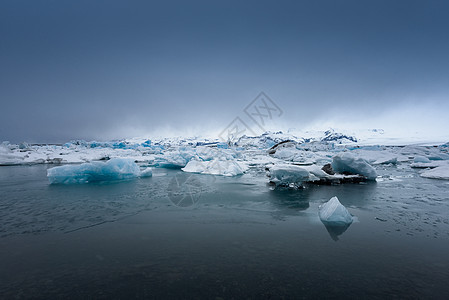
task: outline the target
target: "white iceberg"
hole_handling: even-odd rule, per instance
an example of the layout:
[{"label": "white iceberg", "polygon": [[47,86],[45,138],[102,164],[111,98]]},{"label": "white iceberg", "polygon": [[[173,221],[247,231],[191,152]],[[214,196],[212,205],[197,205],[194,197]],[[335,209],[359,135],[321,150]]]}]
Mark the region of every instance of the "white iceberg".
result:
[{"label": "white iceberg", "polygon": [[336,196],[334,196],[327,202],[319,206],[319,216],[324,225],[329,226],[349,226],[353,222],[353,218],[346,208],[341,204]]},{"label": "white iceberg", "polygon": [[309,171],[309,173],[319,179],[327,178],[331,178],[333,176],[331,176],[325,172],[322,168],[317,165],[311,165],[309,166],[305,166],[301,168],[303,168],[308,171]]},{"label": "white iceberg", "polygon": [[141,169],[140,176],[141,177],[152,177],[152,168],[148,167],[146,168],[142,170]]},{"label": "white iceberg", "polygon": [[186,165],[195,154],[193,150],[193,149],[189,151],[190,150],[182,149],[184,150],[173,151],[164,153],[164,155],[156,157],[156,164],[158,167],[169,168],[176,168],[174,169],[185,167]]},{"label": "white iceberg", "polygon": [[[97,162],[85,163],[78,165],[68,165],[56,167],[47,170],[47,176],[51,184],[67,184],[86,183],[100,181],[125,180],[138,177],[142,174],[139,167],[132,159],[115,158],[105,162]],[[147,176],[149,171],[145,171],[145,175]]]},{"label": "white iceberg", "polygon": [[419,175],[422,177],[434,179],[438,179],[449,180],[449,164],[445,164],[437,167],[436,168],[425,171]]},{"label": "white iceberg", "polygon": [[240,175],[245,172],[246,168],[237,162],[233,160],[226,160],[214,159],[210,161],[201,161],[193,159],[188,162],[186,166],[181,171],[192,173],[208,174],[212,175],[233,176]]},{"label": "white iceberg", "polygon": [[305,181],[309,181],[311,176],[309,171],[305,168],[299,166],[293,165],[275,165],[269,169],[269,173],[270,181],[277,186],[288,186],[292,184],[301,185]]},{"label": "white iceberg", "polygon": [[393,156],[385,155],[386,156],[379,157],[375,160],[371,162],[370,160],[370,162],[375,165],[388,165],[386,164],[397,165],[398,163],[398,158],[397,156]]},{"label": "white iceberg", "polygon": [[17,165],[22,163],[23,161],[23,156],[18,155],[18,153],[14,153],[11,148],[13,147],[8,143],[10,142],[4,142],[0,144],[0,166],[7,165]]},{"label": "white iceberg", "polygon": [[369,180],[375,180],[377,176],[376,170],[365,160],[361,158],[356,158],[352,153],[344,152],[346,153],[339,154],[333,157],[332,166],[333,170],[338,173],[343,173],[356,174],[361,175],[365,177]]},{"label": "white iceberg", "polygon": [[215,159],[226,160],[232,160],[240,154],[237,152],[228,151],[228,149],[223,149],[213,148],[204,146],[194,147],[179,147],[178,149],[165,151],[164,155],[157,156],[156,158],[155,165],[159,167],[170,168],[182,168],[186,166],[191,159],[196,159],[200,161],[211,161]]}]

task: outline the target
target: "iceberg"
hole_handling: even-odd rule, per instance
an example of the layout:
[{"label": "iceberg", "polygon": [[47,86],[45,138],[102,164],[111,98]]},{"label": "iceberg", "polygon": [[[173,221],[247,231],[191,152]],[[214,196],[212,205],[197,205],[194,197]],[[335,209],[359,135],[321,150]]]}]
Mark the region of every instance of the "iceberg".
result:
[{"label": "iceberg", "polygon": [[0,166],[15,165],[21,164],[23,161],[23,157],[13,152],[12,147],[9,143],[10,142],[4,142],[0,144]]},{"label": "iceberg", "polygon": [[274,183],[277,186],[289,186],[292,184],[297,185],[301,185],[305,181],[310,180],[310,172],[306,169],[302,167],[294,165],[275,165],[269,169],[270,182]]},{"label": "iceberg", "polygon": [[338,226],[349,226],[353,222],[353,218],[346,208],[341,204],[336,196],[334,196],[327,202],[319,206],[319,215],[320,219],[324,225],[333,227]]},{"label": "iceberg", "polygon": [[436,167],[436,168],[425,171],[419,175],[422,177],[434,179],[438,179],[449,180],[449,164],[445,164],[447,165],[443,165]]},{"label": "iceberg", "polygon": [[289,147],[279,147],[273,155],[273,157],[283,160],[288,161],[299,161],[303,160],[303,152],[295,148]]},{"label": "iceberg", "polygon": [[[132,159],[119,158],[115,158],[105,162],[97,162],[85,163],[78,165],[68,165],[56,167],[47,170],[47,176],[51,184],[70,184],[85,183],[101,181],[124,180],[138,177],[142,174],[139,167]],[[148,171],[145,170],[145,175],[148,176]]]},{"label": "iceberg", "polygon": [[376,170],[365,160],[361,158],[356,158],[353,154],[346,152],[341,154],[335,155],[331,164],[334,171],[338,173],[345,173],[365,176],[369,180],[375,180],[377,176]]},{"label": "iceberg", "polygon": [[172,168],[177,169],[185,167],[190,160],[195,156],[195,152],[193,148],[182,147],[178,149],[173,151],[168,151],[164,153],[164,155],[157,157],[156,161],[156,165],[159,167],[168,168]]},{"label": "iceberg", "polygon": [[152,168],[148,167],[146,168],[142,170],[141,169],[140,176],[141,177],[152,177]]},{"label": "iceberg", "polygon": [[226,160],[214,159],[210,161],[201,161],[193,159],[188,162],[186,166],[181,171],[192,173],[207,174],[213,175],[232,176],[240,175],[244,173],[246,169],[234,160]]}]

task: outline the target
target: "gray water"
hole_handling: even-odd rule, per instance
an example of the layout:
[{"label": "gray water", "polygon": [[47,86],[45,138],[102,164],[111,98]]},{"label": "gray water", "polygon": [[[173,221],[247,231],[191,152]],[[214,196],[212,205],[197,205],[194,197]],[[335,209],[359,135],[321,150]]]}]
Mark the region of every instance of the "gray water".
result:
[{"label": "gray water", "polygon": [[[445,181],[424,179],[407,166],[387,167],[377,172],[391,176],[375,183],[328,186],[312,186],[302,190],[269,190],[264,172],[255,169],[244,175],[232,178],[184,173],[177,170],[155,169],[153,177],[120,182],[77,185],[48,185],[45,165],[0,167],[0,298],[5,299],[63,299],[127,299],[131,298],[178,299],[344,298],[418,298],[447,299],[449,292],[449,184]],[[326,229],[318,217],[318,206],[336,195],[357,219],[344,233]]]}]

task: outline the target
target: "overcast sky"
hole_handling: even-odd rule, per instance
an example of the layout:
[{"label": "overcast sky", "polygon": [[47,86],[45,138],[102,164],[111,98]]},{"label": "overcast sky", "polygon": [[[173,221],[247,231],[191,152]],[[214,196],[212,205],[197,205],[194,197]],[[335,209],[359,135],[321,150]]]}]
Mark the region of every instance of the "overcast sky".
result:
[{"label": "overcast sky", "polygon": [[315,1],[92,1],[38,1],[2,0],[0,4],[0,99],[1,103],[0,140],[40,142],[61,142],[73,139],[107,139],[147,135],[211,133],[224,129],[235,117],[244,115],[243,109],[263,90],[284,112],[276,126],[280,129],[326,126],[366,127],[409,130],[447,131],[449,124],[449,1]]}]

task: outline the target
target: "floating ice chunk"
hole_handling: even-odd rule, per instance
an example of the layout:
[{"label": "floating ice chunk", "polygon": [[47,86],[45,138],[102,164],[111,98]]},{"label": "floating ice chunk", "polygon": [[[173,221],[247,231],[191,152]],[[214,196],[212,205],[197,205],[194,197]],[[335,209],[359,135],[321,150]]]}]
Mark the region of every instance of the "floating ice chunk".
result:
[{"label": "floating ice chunk", "polygon": [[221,143],[217,143],[217,148],[226,149],[230,148],[229,147],[228,143],[220,142]]},{"label": "floating ice chunk", "polygon": [[147,139],[149,140],[147,140],[142,143],[141,142],[141,146],[146,147],[151,147],[151,140]]},{"label": "floating ice chunk", "polygon": [[274,183],[275,185],[280,186],[288,186],[291,184],[295,184],[299,185],[303,183],[302,182],[310,180],[310,172],[306,169],[302,167],[294,165],[275,165],[269,169],[269,173],[270,181]]},{"label": "floating ice chunk", "polygon": [[215,158],[219,155],[219,151],[216,150],[216,149],[204,146],[198,146],[200,147],[196,147],[195,150],[197,156],[200,160],[207,161],[213,160]]},{"label": "floating ice chunk", "polygon": [[19,144],[19,149],[23,150],[25,149],[29,149],[30,147],[28,143],[27,142],[23,142]]},{"label": "floating ice chunk", "polygon": [[415,156],[414,159],[414,163],[429,163],[431,162],[427,157],[423,156]]},{"label": "floating ice chunk", "polygon": [[298,154],[298,150],[295,148],[279,148],[273,155],[274,157],[285,160],[292,160],[293,157]]},{"label": "floating ice chunk", "polygon": [[10,142],[2,142],[0,145],[0,166],[5,165],[15,165],[22,164],[23,162],[23,156],[16,152],[13,152],[12,148],[15,147],[12,145],[8,143]]},{"label": "floating ice chunk", "polygon": [[427,163],[411,163],[410,166],[412,168],[435,168],[445,164],[447,164],[443,161],[431,161]]},{"label": "floating ice chunk", "polygon": [[195,173],[216,175],[229,176],[234,176],[243,174],[245,170],[245,167],[241,165],[237,162],[233,160],[226,160],[214,159],[210,161],[200,161],[193,159],[182,169],[185,172]]},{"label": "floating ice chunk", "polygon": [[388,158],[380,159],[374,162],[373,164],[389,164],[396,165],[398,164],[398,160],[397,157],[392,157],[394,158]]},{"label": "floating ice chunk", "polygon": [[303,168],[307,170],[311,174],[321,179],[322,178],[326,178],[330,177],[322,168],[317,165],[311,165],[309,166],[304,166]]},{"label": "floating ice chunk", "polygon": [[140,169],[134,161],[130,159],[119,158],[115,158],[105,162],[98,162],[84,163],[80,165],[68,165],[52,168],[47,170],[47,176],[51,184],[64,184],[85,183],[99,181],[106,181],[132,179],[141,175]]},{"label": "floating ice chunk", "polygon": [[327,202],[319,206],[319,216],[324,225],[329,226],[348,226],[353,222],[353,218],[344,206],[341,204],[336,196],[334,196]]},{"label": "floating ice chunk", "polygon": [[193,148],[182,147],[177,150],[173,151],[167,151],[163,156],[159,156],[157,159],[156,165],[160,167],[169,168],[180,168],[185,167],[190,160],[195,156],[195,152]]},{"label": "floating ice chunk", "polygon": [[439,179],[449,180],[449,164],[445,164],[447,165],[442,165],[433,169],[425,171],[426,172],[421,173],[421,176],[426,178]]},{"label": "floating ice chunk", "polygon": [[152,168],[148,167],[145,169],[141,170],[140,177],[151,177],[152,175]]},{"label": "floating ice chunk", "polygon": [[369,180],[375,180],[377,176],[375,169],[362,158],[356,158],[352,153],[344,152],[346,153],[339,154],[333,157],[332,166],[333,170],[338,173],[342,173],[357,174],[364,176]]},{"label": "floating ice chunk", "polygon": [[[389,152],[385,150],[383,151],[366,151],[358,152],[359,156],[360,157],[364,159],[369,163],[373,165],[389,165],[387,164],[397,165],[399,156],[397,154],[393,153],[389,153]],[[408,161],[408,158],[404,159]]]},{"label": "floating ice chunk", "polygon": [[201,161],[193,159],[192,160],[188,162],[184,168],[182,168],[182,171],[192,173],[201,173],[207,169],[207,164],[211,162],[209,161]]},{"label": "floating ice chunk", "polygon": [[[309,162],[312,163],[314,162],[316,157],[315,153],[314,153],[310,151],[305,151],[299,150],[293,147],[281,147],[276,150],[276,151],[272,156],[279,159],[287,161],[297,162],[301,163],[305,163]],[[272,151],[274,150],[269,150]]]}]

